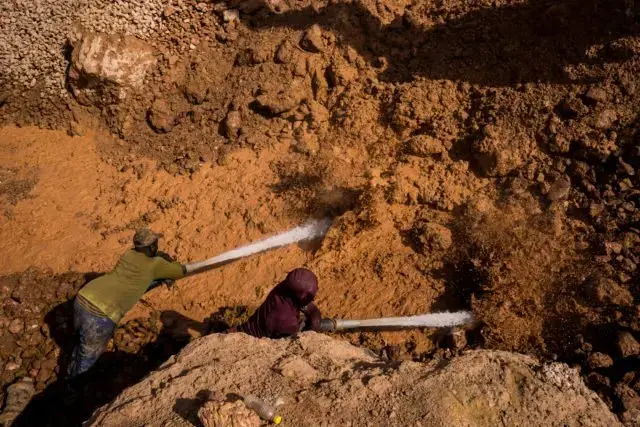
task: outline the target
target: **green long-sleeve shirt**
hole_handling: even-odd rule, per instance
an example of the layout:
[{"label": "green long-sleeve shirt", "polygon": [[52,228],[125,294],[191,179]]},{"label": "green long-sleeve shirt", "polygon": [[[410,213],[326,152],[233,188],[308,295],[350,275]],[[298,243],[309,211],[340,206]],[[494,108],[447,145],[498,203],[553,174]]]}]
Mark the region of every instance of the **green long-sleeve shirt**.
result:
[{"label": "green long-sleeve shirt", "polygon": [[170,262],[158,256],[152,258],[130,249],[121,257],[112,271],[91,281],[79,291],[80,295],[100,310],[108,317],[116,323],[129,311],[142,296],[150,285],[152,281],[160,279],[176,279],[184,277],[185,273],[182,265],[176,262]]}]

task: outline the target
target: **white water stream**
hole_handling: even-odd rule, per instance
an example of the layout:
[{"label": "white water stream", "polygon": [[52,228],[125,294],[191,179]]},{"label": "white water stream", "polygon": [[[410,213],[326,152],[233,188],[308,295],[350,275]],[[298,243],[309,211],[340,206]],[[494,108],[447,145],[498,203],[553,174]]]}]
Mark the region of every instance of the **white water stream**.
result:
[{"label": "white water stream", "polygon": [[287,231],[241,247],[228,251],[209,259],[197,262],[190,263],[186,265],[187,273],[192,274],[224,264],[234,260],[242,258],[271,249],[303,241],[313,240],[324,236],[327,232],[331,224],[331,219],[326,218],[324,219],[310,222]]}]

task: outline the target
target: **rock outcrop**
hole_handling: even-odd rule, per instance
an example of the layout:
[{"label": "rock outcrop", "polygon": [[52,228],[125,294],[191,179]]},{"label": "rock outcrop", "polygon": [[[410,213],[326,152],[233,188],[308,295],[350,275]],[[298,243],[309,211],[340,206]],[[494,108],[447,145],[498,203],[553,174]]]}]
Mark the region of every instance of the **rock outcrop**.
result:
[{"label": "rock outcrop", "polygon": [[470,351],[448,362],[429,363],[383,361],[365,349],[355,347],[346,342],[315,333],[307,333],[294,340],[260,340],[241,334],[211,335],[194,342],[138,384],[126,390],[113,402],[97,410],[86,425],[93,426],[193,425],[213,402],[233,399],[234,395],[254,394],[273,404],[279,398],[285,403],[277,409],[287,425],[304,426],[338,425],[461,426],[529,425],[586,426],[619,426],[619,422],[595,393],[586,387],[576,371],[561,363],[542,364],[528,356],[496,351]]}]

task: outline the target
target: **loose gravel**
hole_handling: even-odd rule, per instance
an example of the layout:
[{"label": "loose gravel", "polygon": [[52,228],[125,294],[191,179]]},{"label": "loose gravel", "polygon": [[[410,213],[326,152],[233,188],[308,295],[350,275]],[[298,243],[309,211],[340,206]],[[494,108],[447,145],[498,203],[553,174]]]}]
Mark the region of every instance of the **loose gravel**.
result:
[{"label": "loose gravel", "polygon": [[158,35],[163,26],[162,14],[166,4],[161,0],[2,0],[0,4],[0,81],[0,92],[17,88],[40,88],[42,97],[68,96],[65,86],[65,74],[68,63],[65,55],[67,36],[75,24],[80,24],[88,30],[133,35],[146,41]]}]

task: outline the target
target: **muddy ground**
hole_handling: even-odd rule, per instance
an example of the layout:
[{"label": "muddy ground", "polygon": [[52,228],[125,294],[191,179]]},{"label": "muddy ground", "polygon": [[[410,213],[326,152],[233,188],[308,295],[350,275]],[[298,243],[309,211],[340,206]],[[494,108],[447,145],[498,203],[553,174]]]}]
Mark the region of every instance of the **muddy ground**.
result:
[{"label": "muddy ground", "polygon": [[[451,356],[467,347],[511,350],[563,361],[579,368],[587,383],[626,422],[640,409],[639,322],[640,271],[640,87],[640,12],[635,2],[623,1],[370,1],[293,2],[284,1],[212,3],[177,1],[161,13],[162,31],[143,38],[153,45],[157,59],[142,88],[121,103],[69,76],[65,96],[45,103],[37,89],[6,84],[0,94],[0,204],[0,243],[3,302],[2,338],[3,386],[24,374],[34,375],[42,403],[64,395],[56,383],[69,342],[68,313],[62,306],[84,282],[85,274],[107,271],[128,245],[134,229],[144,224],[165,232],[164,248],[181,260],[198,260],[287,228],[309,217],[335,216],[334,225],[321,245],[280,249],[182,282],[175,290],[155,289],[125,320],[104,363],[82,387],[103,393],[81,393],[87,401],[58,403],[76,408],[78,420],[137,380],[191,338],[211,330],[210,316],[225,307],[254,306],[293,266],[306,265],[321,277],[318,305],[328,317],[367,317],[472,308],[482,326],[450,337],[423,331],[346,336],[390,358],[428,359]],[[44,132],[30,125],[59,129]]]}]

